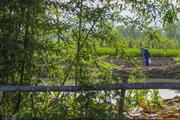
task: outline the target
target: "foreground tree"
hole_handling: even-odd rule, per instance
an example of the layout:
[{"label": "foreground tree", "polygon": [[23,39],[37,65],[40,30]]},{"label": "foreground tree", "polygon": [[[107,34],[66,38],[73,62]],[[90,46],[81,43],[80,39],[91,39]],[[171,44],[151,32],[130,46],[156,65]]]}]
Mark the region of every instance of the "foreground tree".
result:
[{"label": "foreground tree", "polygon": [[[0,22],[1,20],[0,29],[0,43],[1,47],[0,54],[1,58],[0,59],[1,66],[0,67],[0,85],[15,85],[19,86],[36,85],[40,82],[38,78],[32,79],[33,76],[41,75],[41,70],[38,70],[37,63],[44,62],[44,53],[50,53],[51,51],[56,52],[56,51],[51,50],[55,47],[51,45],[51,43],[46,36],[48,33],[48,31],[52,28],[49,17],[45,15],[47,8],[50,3],[46,1],[40,0],[37,1],[31,0],[32,1],[24,0],[20,1],[1,1],[0,8]],[[2,97],[3,102],[1,103],[4,105],[9,104],[9,102],[13,102],[8,106],[13,109],[14,113],[18,112],[22,105],[21,103],[25,96],[26,98],[30,94],[19,92],[14,94],[3,92]],[[43,38],[41,40],[38,36],[43,34]]]},{"label": "foreground tree", "polygon": [[[96,49],[94,46],[98,41],[105,42],[110,46],[116,48],[117,56],[121,56],[126,60],[130,62],[135,66],[135,62],[132,58],[132,56],[125,52],[121,43],[117,37],[114,27],[114,22],[123,22],[126,24],[131,24],[147,31],[150,38],[158,38],[157,33],[147,26],[153,21],[157,19],[156,12],[161,15],[164,25],[164,26],[177,20],[177,14],[179,9],[168,3],[170,1],[158,1],[150,2],[146,0],[142,1],[118,1],[104,0],[96,1],[92,0],[88,1],[84,0],[59,1],[37,0],[12,0],[8,1],[2,1],[0,5],[0,49],[0,79],[1,85],[16,85],[20,86],[35,85],[40,85],[42,84],[39,78],[42,76],[42,72],[51,77],[59,78],[58,85],[64,85],[69,78],[70,77],[75,79],[75,85],[80,84],[86,86],[96,82],[92,81],[94,76],[89,71],[90,68],[98,68],[101,72],[100,77],[102,80],[102,84],[113,82],[118,82],[118,80],[109,69],[107,66],[102,65],[100,61],[104,57],[97,58],[91,55],[96,55]],[[13,114],[18,112],[24,115],[23,112],[29,109],[22,106],[27,106],[23,103],[29,100],[30,93],[24,93],[20,92],[16,93],[3,92],[1,96],[3,101],[0,103],[8,108],[3,108],[5,112],[13,113]],[[86,113],[81,116],[83,118],[88,118],[97,117],[102,118],[103,110],[101,116],[93,112],[97,105],[92,106],[87,103],[93,103],[93,99],[97,96],[93,93],[86,91],[84,97],[82,93],[77,99],[75,94],[73,106],[73,117],[76,117],[77,112],[76,111],[76,102],[78,101],[81,105],[86,107],[81,112]],[[136,18],[125,17],[120,15],[121,12],[129,8],[129,6],[133,7],[129,10],[137,14]],[[52,36],[58,37],[58,42],[56,43],[50,40]],[[62,63],[63,63],[67,66],[62,70]],[[105,96],[108,96],[108,91],[105,91]],[[92,114],[88,114],[88,110],[91,110]],[[106,98],[102,100],[106,102]],[[44,111],[47,115],[48,111]],[[119,118],[123,116],[115,116]]]}]

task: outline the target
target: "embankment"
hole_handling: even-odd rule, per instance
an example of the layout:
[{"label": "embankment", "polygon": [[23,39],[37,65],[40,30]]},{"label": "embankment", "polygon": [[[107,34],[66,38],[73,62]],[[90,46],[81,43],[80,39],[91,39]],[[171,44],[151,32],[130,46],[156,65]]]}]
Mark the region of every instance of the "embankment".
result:
[{"label": "embankment", "polygon": [[[180,79],[180,64],[176,64],[176,65],[169,66],[159,67],[147,67],[141,68],[142,72],[149,78],[161,78]],[[129,75],[134,69],[132,68],[114,68],[111,70],[115,73],[116,73],[117,76]]]}]

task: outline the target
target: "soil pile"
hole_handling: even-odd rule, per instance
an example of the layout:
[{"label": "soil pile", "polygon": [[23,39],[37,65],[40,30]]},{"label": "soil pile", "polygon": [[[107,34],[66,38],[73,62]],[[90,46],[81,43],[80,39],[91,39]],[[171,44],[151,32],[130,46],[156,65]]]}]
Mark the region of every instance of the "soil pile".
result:
[{"label": "soil pile", "polygon": [[[145,75],[150,78],[165,78],[176,79],[180,79],[180,63],[178,63],[172,58],[166,58],[162,57],[156,58],[158,57],[151,58],[151,64],[147,67],[145,67],[145,59],[143,58],[138,57],[137,60],[141,61],[140,62],[138,65],[142,67],[142,70]],[[107,57],[106,62],[111,62],[112,60],[115,65],[122,66],[119,68],[112,68],[113,72],[117,74],[117,76],[128,75],[133,69],[131,64],[125,61],[124,62],[122,58],[116,59],[118,58],[114,56],[112,57]],[[122,67],[123,66],[125,67]]]},{"label": "soil pile", "polygon": [[[142,68],[142,72],[147,76],[145,77],[152,78],[161,78],[176,79],[180,79],[180,64],[177,64],[172,66],[158,67],[146,67]],[[121,76],[126,75],[127,77],[130,73],[131,71],[132,73],[133,68],[114,68],[111,70],[115,73],[116,73],[117,76]],[[137,73],[133,73],[134,75]]]}]

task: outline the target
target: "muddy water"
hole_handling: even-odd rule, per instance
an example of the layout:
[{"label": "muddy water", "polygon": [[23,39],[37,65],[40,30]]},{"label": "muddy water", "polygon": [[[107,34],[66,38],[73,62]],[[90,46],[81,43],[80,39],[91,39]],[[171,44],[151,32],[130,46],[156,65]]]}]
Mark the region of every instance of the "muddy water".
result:
[{"label": "muddy water", "polygon": [[[162,99],[166,99],[175,97],[176,96],[180,96],[180,88],[179,90],[175,89],[174,90],[168,89],[159,89],[159,96],[163,97],[162,98]],[[180,83],[180,79],[168,79],[154,78],[148,78],[143,82],[173,82]],[[116,100],[111,99],[111,101],[114,105],[116,102]],[[147,94],[148,97],[146,98],[150,99],[150,93],[147,93]],[[142,80],[138,80],[136,81],[140,81]],[[150,89],[151,91],[154,89]],[[127,89],[126,94],[128,91]],[[113,92],[112,93],[113,95]]]},{"label": "muddy water", "polygon": [[[179,90],[175,89],[174,90],[166,89],[159,89],[159,93],[161,94],[159,94],[163,99],[172,98],[177,95],[180,96],[180,88]],[[171,82],[180,83],[180,79],[168,79],[154,78],[149,78],[144,81],[145,82]]]}]

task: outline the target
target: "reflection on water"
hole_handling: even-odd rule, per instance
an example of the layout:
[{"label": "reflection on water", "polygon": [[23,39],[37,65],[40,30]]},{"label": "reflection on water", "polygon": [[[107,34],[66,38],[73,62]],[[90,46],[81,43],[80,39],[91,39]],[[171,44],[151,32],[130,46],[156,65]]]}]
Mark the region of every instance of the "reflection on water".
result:
[{"label": "reflection on water", "polygon": [[[174,90],[166,89],[159,89],[159,93],[161,94],[159,94],[163,99],[172,98],[176,96],[176,95],[180,96],[180,89],[172,89]],[[180,83],[180,79],[169,79],[155,78],[148,78],[143,81],[144,82],[171,82]],[[73,82],[74,84],[74,81],[70,81],[68,84],[68,85],[72,85]],[[138,82],[142,81],[142,79],[138,79],[140,80],[135,80]],[[45,82],[49,79],[45,80],[47,79],[43,79]],[[129,90],[125,91],[128,92],[128,91]]]},{"label": "reflection on water", "polygon": [[[172,98],[177,95],[180,96],[180,89],[159,89],[160,96],[164,99]],[[148,78],[143,82],[171,82],[180,83],[180,79],[169,79],[155,78]]]},{"label": "reflection on water", "polygon": [[[160,95],[163,99],[174,98],[176,96],[180,96],[180,92],[176,92],[179,90],[162,89],[159,89],[159,94],[160,92],[159,97]],[[180,78],[179,80],[177,79],[163,79],[153,78],[149,78],[144,81],[145,82],[175,82],[180,83]],[[110,97],[109,101],[114,104],[116,103],[116,99],[114,99],[116,98],[112,99],[114,94],[114,91],[111,91],[109,97],[110,95]],[[148,94],[147,92],[144,94],[147,94],[148,98],[149,100],[150,98],[150,91]],[[60,96],[64,94],[65,96],[66,92],[60,92],[63,94],[60,94]],[[106,94],[105,93],[102,89],[101,94]],[[75,95],[79,96],[80,94],[80,92],[79,92]],[[101,100],[97,98],[97,101],[102,102]],[[127,94],[129,90],[126,90],[126,96]],[[69,94],[73,95],[75,94],[71,92]],[[95,93],[100,95],[100,93],[96,92],[98,93]],[[54,96],[52,91],[53,98],[55,95]],[[153,91],[152,89],[149,90]],[[83,95],[85,95],[84,92]],[[141,81],[140,79],[139,81]]]},{"label": "reflection on water", "polygon": [[159,89],[160,96],[164,99],[172,98],[176,96],[180,96],[180,93],[177,93],[177,90],[161,89]]}]

